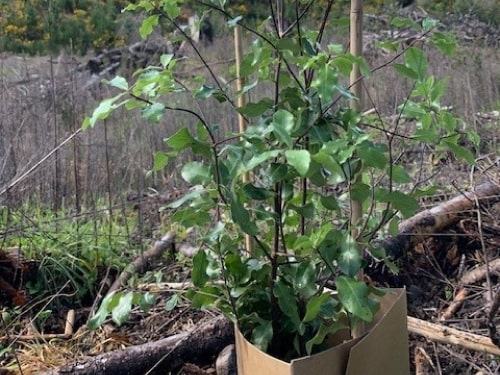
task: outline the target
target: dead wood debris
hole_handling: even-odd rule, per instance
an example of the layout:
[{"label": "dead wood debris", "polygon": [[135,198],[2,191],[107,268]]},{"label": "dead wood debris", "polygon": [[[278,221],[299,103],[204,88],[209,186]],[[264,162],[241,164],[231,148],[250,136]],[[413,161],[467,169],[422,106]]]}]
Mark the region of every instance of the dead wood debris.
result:
[{"label": "dead wood debris", "polygon": [[38,340],[49,341],[55,339],[69,339],[73,336],[73,332],[75,321],[75,309],[70,309],[66,316],[65,328],[64,333],[58,334],[34,334],[24,335],[4,336],[0,336],[0,342],[5,341],[7,342],[12,341],[27,341]]},{"label": "dead wood debris", "polygon": [[166,250],[173,249],[175,237],[175,233],[169,232],[153,245],[153,247],[141,255],[123,271],[108,290],[108,294],[119,289],[121,287],[126,284],[129,279],[135,274],[142,274],[147,271],[152,269],[154,265],[154,261],[163,255]]},{"label": "dead wood debris", "polygon": [[423,347],[417,346],[414,351],[415,371],[415,375],[428,375],[434,370],[434,366],[432,360]]},{"label": "dead wood debris", "polygon": [[408,331],[419,335],[425,337],[429,340],[445,344],[457,345],[464,348],[484,353],[500,356],[500,348],[493,344],[488,337],[466,332],[439,324],[429,322],[409,316],[408,319]]},{"label": "dead wood debris", "polygon": [[455,223],[463,213],[472,210],[476,203],[496,202],[500,201],[500,186],[492,182],[488,182],[478,186],[474,190],[457,196],[452,199],[430,209],[421,212],[409,219],[402,222],[399,227],[399,235],[380,241],[375,245],[385,249],[387,254],[394,259],[399,258],[417,244],[422,242],[430,235],[438,233],[446,227]]},{"label": "dead wood debris", "polygon": [[43,373],[42,375],[60,375],[64,374],[83,375],[131,375],[147,373],[153,375],[158,374],[177,373],[185,364],[195,362],[199,365],[212,363],[215,357],[228,345],[233,341],[234,337],[233,323],[220,315],[189,332],[179,334],[154,342],[133,346],[127,348],[106,353],[80,361]]},{"label": "dead wood debris", "polygon": [[466,299],[468,295],[468,290],[463,287],[459,289],[455,295],[453,300],[443,312],[439,318],[439,321],[442,322],[446,321],[452,318],[462,305],[463,303]]},{"label": "dead wood debris", "polygon": [[9,248],[0,250],[0,306],[5,305],[23,306],[26,302],[26,294],[24,287],[27,282],[36,278],[36,269],[38,266],[38,262],[26,260],[24,258],[21,249],[15,248]]}]

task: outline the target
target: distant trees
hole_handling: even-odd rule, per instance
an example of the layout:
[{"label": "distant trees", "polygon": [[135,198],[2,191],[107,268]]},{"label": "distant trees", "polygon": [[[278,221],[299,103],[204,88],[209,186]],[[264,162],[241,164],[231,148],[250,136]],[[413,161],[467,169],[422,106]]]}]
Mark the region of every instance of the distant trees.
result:
[{"label": "distant trees", "polygon": [[90,49],[99,49],[123,43],[123,36],[119,36],[117,18],[127,1],[121,0],[0,0],[0,29],[4,32],[0,33],[0,49],[20,53],[38,54],[63,48],[79,54],[84,54]]},{"label": "distant trees", "polygon": [[[130,2],[126,0],[0,0],[0,51],[8,51],[16,53],[43,54],[49,52],[56,52],[62,49],[78,54],[84,54],[91,50],[101,50],[117,47],[137,41],[136,28],[137,21],[129,14],[122,16],[120,11]],[[453,12],[461,14],[474,14],[484,21],[498,25],[497,15],[499,10],[498,1],[490,4],[481,0],[466,1],[440,0],[422,0],[418,2],[427,9],[442,12]],[[229,13],[234,16],[243,15],[249,20],[261,21],[269,17],[268,4],[260,0],[233,0],[228,8]],[[186,1],[188,12],[180,15],[180,21],[186,23],[192,12],[199,12],[202,21],[208,19],[201,15],[205,9],[197,0]],[[200,28],[201,37],[210,42],[218,25],[201,21]],[[332,16],[346,15],[349,9],[349,0],[336,0],[332,7]],[[381,12],[388,3],[383,0],[367,0],[365,9],[369,12]],[[283,11],[285,19],[294,19],[296,10],[294,0],[284,0],[284,7]],[[310,11],[310,15],[321,19],[327,0],[318,0]],[[393,4],[404,6],[410,5],[416,0],[393,0]],[[168,25],[163,25],[167,31],[171,31]],[[308,7],[307,2],[298,7]]]}]

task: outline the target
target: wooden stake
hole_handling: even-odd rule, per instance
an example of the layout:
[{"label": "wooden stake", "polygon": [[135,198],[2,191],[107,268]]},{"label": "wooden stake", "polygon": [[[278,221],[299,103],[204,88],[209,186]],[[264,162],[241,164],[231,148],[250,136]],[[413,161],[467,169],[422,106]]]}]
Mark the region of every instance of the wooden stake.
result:
[{"label": "wooden stake", "polygon": [[[236,66],[236,86],[238,92],[237,105],[240,108],[246,105],[246,98],[242,91],[244,87],[244,78],[241,77],[241,64],[243,56],[242,39],[241,25],[236,25],[234,29],[235,56]],[[245,247],[248,254],[253,254],[253,243],[252,238],[249,234],[245,234]],[[247,127],[247,123],[244,117],[240,114],[238,114],[238,121],[239,131],[242,135],[246,131]],[[248,172],[243,175],[242,180],[243,183],[246,183],[250,181],[250,177]]]},{"label": "wooden stake", "polygon": [[[362,56],[362,52],[363,28],[362,24],[363,12],[363,0],[351,0],[350,25],[350,51],[353,56]],[[360,111],[362,108],[362,89],[360,77],[361,77],[359,64],[353,64],[353,68],[350,77],[351,90],[356,97],[350,101],[350,106],[353,110]],[[351,198],[350,202],[351,208],[350,218],[351,234],[354,239],[357,239],[359,233],[357,227],[362,217],[362,211],[361,202]],[[352,336],[355,338],[361,336],[365,330],[361,322],[352,328]],[[360,280],[363,280],[363,272],[361,269],[356,277]],[[359,177],[355,176],[354,184],[358,181]]]}]

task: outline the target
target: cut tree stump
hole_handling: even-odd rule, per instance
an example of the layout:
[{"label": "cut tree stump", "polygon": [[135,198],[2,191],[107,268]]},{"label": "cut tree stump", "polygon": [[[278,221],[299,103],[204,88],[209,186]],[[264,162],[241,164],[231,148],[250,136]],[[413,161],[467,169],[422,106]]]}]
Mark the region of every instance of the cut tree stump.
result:
[{"label": "cut tree stump", "polygon": [[399,226],[399,234],[395,236],[377,242],[375,246],[385,249],[388,256],[394,259],[398,259],[414,246],[422,241],[430,235],[438,233],[443,229],[453,224],[459,219],[459,215],[464,212],[469,211],[475,207],[477,203],[490,202],[492,203],[500,201],[500,185],[492,182],[487,183],[477,186],[474,191],[468,192],[457,196],[452,199],[430,209],[423,211],[404,221]]},{"label": "cut tree stump", "polygon": [[211,320],[187,333],[182,333],[154,342],[133,346],[127,348],[106,353],[80,361],[43,373],[41,375],[61,375],[65,374],[80,375],[134,375],[143,374],[160,375],[178,372],[185,363],[195,363],[199,365],[205,365],[213,363],[219,352],[234,341],[234,331],[233,324],[222,315]]}]

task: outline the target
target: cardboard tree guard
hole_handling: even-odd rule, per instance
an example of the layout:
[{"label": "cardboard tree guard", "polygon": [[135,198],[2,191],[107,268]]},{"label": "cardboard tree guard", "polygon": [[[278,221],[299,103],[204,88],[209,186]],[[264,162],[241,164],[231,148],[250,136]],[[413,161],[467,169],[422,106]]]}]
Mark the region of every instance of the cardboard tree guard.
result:
[{"label": "cardboard tree guard", "polygon": [[236,326],[235,331],[237,362],[239,375],[337,375],[409,375],[409,359],[406,302],[406,291],[402,289],[385,289],[386,294],[380,298],[380,308],[371,324],[366,326],[366,334],[356,339],[347,339],[350,332],[346,330],[335,335],[331,348],[316,354],[293,360],[289,363],[277,359],[261,351],[246,340]]}]

